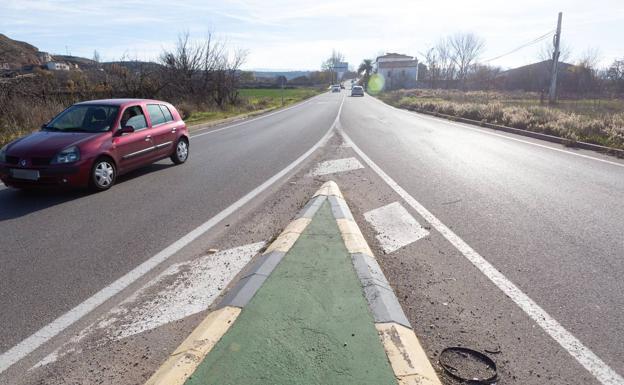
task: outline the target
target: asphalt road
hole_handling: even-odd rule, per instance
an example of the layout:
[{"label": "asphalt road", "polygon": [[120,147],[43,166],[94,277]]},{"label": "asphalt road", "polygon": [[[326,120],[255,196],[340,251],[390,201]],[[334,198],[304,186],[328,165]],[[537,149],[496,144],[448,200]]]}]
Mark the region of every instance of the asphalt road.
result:
[{"label": "asphalt road", "polygon": [[25,193],[11,189],[0,189],[0,231],[2,235],[0,258],[0,352],[4,352],[137,266],[215,215],[283,169],[317,143],[333,124],[343,95],[327,93],[291,109],[220,130],[198,132],[191,142],[191,157],[185,165],[175,166],[167,160],[121,177],[117,185],[107,192],[97,194],[73,193]]},{"label": "asphalt road", "polygon": [[[579,151],[513,135],[502,135],[490,130],[460,125],[443,120],[394,109],[370,97],[360,99],[348,99],[341,113],[341,124],[345,132],[361,150],[399,185],[490,263],[615,371],[623,374],[624,318],[624,262],[624,162],[587,151]],[[500,305],[488,303],[494,315]]]},{"label": "asphalt road", "polygon": [[[364,167],[355,171],[326,175],[339,181],[369,242],[375,246],[375,233],[362,219],[362,213],[399,200],[422,224],[428,221],[405,200],[405,193],[414,198],[490,264],[616,373],[623,373],[624,319],[624,265],[621,260],[624,248],[624,161],[517,136],[396,110],[368,96],[361,98],[346,98],[340,116],[340,126],[360,151],[337,144],[339,137],[316,153],[314,160],[359,157]],[[199,132],[191,142],[191,159],[180,167],[164,161],[121,178],[118,185],[106,193],[27,194],[0,188],[0,229],[3,235],[0,259],[0,353],[7,350],[208,220],[293,162],[321,139],[336,118],[343,95],[327,93],[299,106],[260,119]],[[522,309],[487,279],[430,221],[431,236],[387,255],[377,251],[381,263],[432,360],[447,343],[497,342],[501,349],[502,384],[600,384],[596,379]],[[314,191],[315,179],[303,168],[298,178],[281,186],[291,201],[303,190]],[[375,172],[362,153],[405,190],[403,197]],[[254,219],[260,227],[276,227],[269,213]],[[246,238],[230,230],[230,238]],[[472,339],[462,335],[467,329],[473,333]],[[284,218],[295,205],[283,210]]]}]

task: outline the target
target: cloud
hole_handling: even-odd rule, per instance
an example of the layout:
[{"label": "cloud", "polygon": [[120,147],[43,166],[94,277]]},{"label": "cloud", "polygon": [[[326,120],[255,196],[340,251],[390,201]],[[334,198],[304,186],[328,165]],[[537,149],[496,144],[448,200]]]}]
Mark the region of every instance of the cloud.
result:
[{"label": "cloud", "polygon": [[[345,53],[352,64],[383,51],[396,51],[414,55],[432,45],[441,37],[459,31],[472,31],[486,39],[485,57],[493,57],[508,51],[554,28],[558,11],[564,11],[564,40],[579,51],[589,46],[599,45],[603,54],[612,56],[621,51],[618,36],[624,35],[624,4],[619,0],[572,1],[568,0],[505,2],[490,0],[423,1],[419,0],[347,0],[339,1],[317,0],[274,0],[227,0],[219,1],[191,0],[175,3],[163,0],[144,1],[132,0],[58,0],[54,1],[6,0],[0,2],[0,31],[16,39],[27,41],[47,51],[64,52],[67,45],[74,53],[100,51],[105,59],[120,57],[125,52],[133,52],[146,58],[157,57],[161,49],[174,43],[179,33],[186,31],[199,38],[210,30],[227,39],[231,45],[251,50],[247,67],[317,68],[333,47]],[[517,53],[497,60],[494,64],[509,66],[525,64],[535,60],[537,47],[530,47]]]}]

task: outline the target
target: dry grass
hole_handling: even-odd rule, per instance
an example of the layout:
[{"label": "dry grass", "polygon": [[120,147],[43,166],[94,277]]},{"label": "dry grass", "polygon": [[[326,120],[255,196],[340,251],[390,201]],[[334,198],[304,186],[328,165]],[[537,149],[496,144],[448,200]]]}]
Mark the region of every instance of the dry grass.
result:
[{"label": "dry grass", "polygon": [[618,148],[624,148],[624,102],[620,100],[603,100],[599,102],[594,100],[562,100],[556,108],[540,105],[539,95],[531,93],[512,92],[508,93],[419,90],[401,90],[382,94],[381,98],[388,103],[398,107],[413,110],[423,110],[522,129],[559,136],[575,141],[583,141]]},{"label": "dry grass", "polygon": [[[51,97],[44,98],[29,96],[5,98],[0,102],[0,147],[12,140],[35,131],[57,114],[72,104],[81,100],[77,95],[75,99]],[[223,119],[256,111],[281,107],[281,90],[273,89],[266,90],[240,89],[240,102],[235,105],[229,105],[224,108],[219,108],[212,103],[206,102],[202,103],[195,100],[185,100],[174,103],[188,124],[194,124]],[[318,94],[320,90],[310,88],[284,89],[284,105],[292,104]]]}]

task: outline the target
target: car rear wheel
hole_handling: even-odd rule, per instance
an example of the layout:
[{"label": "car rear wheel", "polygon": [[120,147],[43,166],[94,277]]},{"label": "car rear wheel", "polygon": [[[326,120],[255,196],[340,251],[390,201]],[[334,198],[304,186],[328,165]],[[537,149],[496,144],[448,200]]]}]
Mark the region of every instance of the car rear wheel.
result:
[{"label": "car rear wheel", "polygon": [[177,143],[174,151],[171,157],[172,162],[176,164],[180,164],[184,163],[188,159],[189,153],[189,146],[187,138],[181,138]]},{"label": "car rear wheel", "polygon": [[108,158],[98,158],[94,163],[91,173],[90,178],[90,186],[93,191],[103,191],[108,189],[115,183],[116,177],[116,169],[114,163]]}]

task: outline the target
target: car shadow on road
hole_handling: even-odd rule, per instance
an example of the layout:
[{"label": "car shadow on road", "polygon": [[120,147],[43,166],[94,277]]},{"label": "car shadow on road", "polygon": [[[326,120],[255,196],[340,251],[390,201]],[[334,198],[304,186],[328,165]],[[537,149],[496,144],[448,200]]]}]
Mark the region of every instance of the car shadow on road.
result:
[{"label": "car shadow on road", "polygon": [[116,184],[110,190],[99,193],[94,193],[90,192],[85,189],[67,190],[44,189],[38,190],[21,190],[10,188],[0,189],[0,222],[21,217],[56,205],[63,204],[70,201],[87,198],[93,196],[96,198],[101,194],[103,198],[108,194],[115,194],[116,186],[131,182],[145,175],[167,169],[176,165],[169,163],[156,163],[130,172],[121,176],[117,179]]}]

